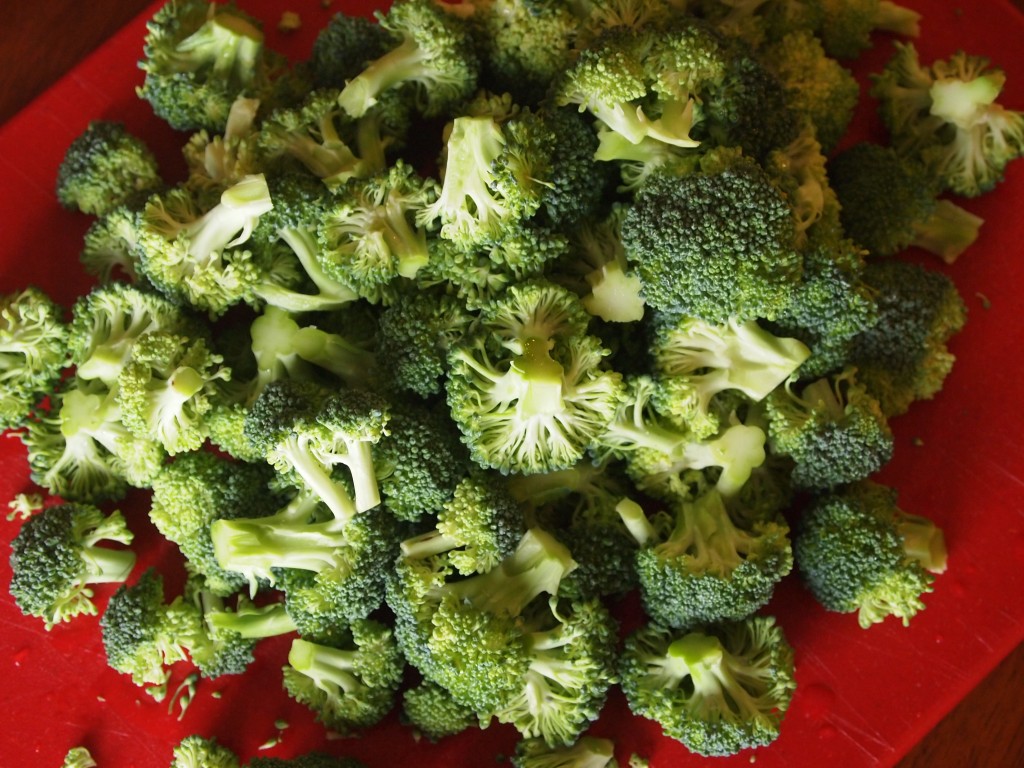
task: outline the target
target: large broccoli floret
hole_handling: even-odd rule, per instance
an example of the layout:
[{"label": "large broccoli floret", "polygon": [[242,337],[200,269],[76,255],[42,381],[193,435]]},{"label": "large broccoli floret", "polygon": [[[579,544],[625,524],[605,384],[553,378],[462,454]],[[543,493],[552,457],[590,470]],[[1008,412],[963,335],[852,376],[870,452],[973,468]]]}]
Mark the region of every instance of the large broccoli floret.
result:
[{"label": "large broccoli floret", "polygon": [[924,606],[922,595],[931,591],[935,575],[946,570],[946,552],[942,531],[928,519],[902,511],[897,505],[897,493],[893,489],[865,480],[816,499],[803,512],[794,537],[794,551],[797,567],[810,592],[827,610],[857,614],[861,627],[867,628],[891,615],[901,619],[905,626]]},{"label": "large broccoli floret", "polygon": [[52,390],[68,360],[68,329],[64,322],[62,308],[39,288],[29,287],[23,290],[0,297],[0,399],[0,430],[22,425],[43,395]]},{"label": "large broccoli floret", "polygon": [[763,170],[754,161],[739,159],[721,169],[682,176],[652,175],[638,191],[622,222],[622,239],[628,259],[641,279],[644,298],[649,305],[664,312],[691,315],[713,323],[723,322],[733,316],[740,320],[775,317],[801,275],[801,258],[795,247],[795,227],[792,206]]},{"label": "large broccoli floret", "polygon": [[745,619],[769,601],[777,583],[792,570],[793,558],[786,523],[779,517],[759,519],[746,523],[731,515],[719,493],[712,488],[694,500],[680,499],[648,521],[639,510],[622,509],[624,518],[641,545],[636,560],[642,600],[647,614],[657,623],[666,627],[687,628],[716,621]]},{"label": "large broccoli floret", "polygon": [[105,513],[88,504],[65,503],[48,507],[25,522],[11,543],[10,563],[12,572],[10,591],[22,613],[43,619],[47,630],[80,614],[96,615],[97,609],[92,600],[94,593],[90,585],[125,582],[137,560],[133,551],[98,545],[107,542],[131,544],[133,536],[120,512]]},{"label": "large broccoli floret", "polygon": [[672,630],[653,624],[643,626],[627,638],[620,664],[621,684],[632,712],[660,724],[666,735],[682,742],[690,750],[705,756],[725,756],[772,743],[778,737],[781,721],[795,691],[793,651],[773,617],[757,616],[738,622],[729,622],[688,630]]},{"label": "large broccoli floret", "polygon": [[832,187],[839,201],[841,222],[849,237],[877,256],[890,256],[912,246],[921,248],[951,263],[977,239],[982,219],[949,201],[937,199],[938,187],[934,177],[923,164],[900,155],[892,148],[864,142],[845,150],[829,160],[828,171]]},{"label": "large broccoli floret", "polygon": [[997,101],[1005,81],[1005,75],[986,58],[958,52],[948,59],[935,61],[929,66],[922,65],[913,44],[899,45],[881,73],[874,78],[871,93],[879,102],[879,112],[889,131],[893,145],[900,154],[920,160],[938,177],[943,188],[972,198],[990,190],[1001,180],[1008,163],[1024,154],[1024,112],[1007,109]]},{"label": "large broccoli floret", "polygon": [[289,696],[311,709],[325,726],[340,734],[350,735],[377,723],[390,711],[396,700],[396,691],[401,680],[404,664],[390,629],[381,623],[367,619],[354,622],[346,641],[335,646],[319,645],[300,638],[293,641],[284,670],[284,687]]},{"label": "large broccoli floret", "polygon": [[163,184],[155,158],[143,141],[127,132],[123,124],[101,120],[92,122],[68,147],[57,174],[56,193],[58,201],[66,207],[97,216],[105,214],[141,194],[155,190]]},{"label": "large broccoli floret", "polygon": [[429,116],[443,115],[476,90],[479,65],[467,25],[462,19],[447,13],[433,0],[399,0],[386,12],[377,12],[376,17],[381,27],[390,32],[397,41],[388,51],[368,64],[359,74],[348,80],[337,101],[346,112],[355,117],[362,116],[386,91],[396,88],[411,89],[411,96],[420,111]]},{"label": "large broccoli floret", "polygon": [[598,339],[585,333],[589,318],[574,294],[545,280],[518,283],[481,312],[480,326],[450,351],[447,390],[449,407],[475,460],[486,467],[527,473],[565,468],[575,464],[613,416],[622,393],[620,375],[604,367],[606,352]]},{"label": "large broccoli floret", "polygon": [[886,464],[892,456],[894,440],[888,421],[877,400],[857,378],[856,369],[848,368],[839,373],[819,379],[794,391],[794,387],[788,385],[775,391],[767,401],[769,428],[769,446],[773,453],[791,457],[795,463],[792,473],[793,483],[802,488],[823,489],[866,478]]}]

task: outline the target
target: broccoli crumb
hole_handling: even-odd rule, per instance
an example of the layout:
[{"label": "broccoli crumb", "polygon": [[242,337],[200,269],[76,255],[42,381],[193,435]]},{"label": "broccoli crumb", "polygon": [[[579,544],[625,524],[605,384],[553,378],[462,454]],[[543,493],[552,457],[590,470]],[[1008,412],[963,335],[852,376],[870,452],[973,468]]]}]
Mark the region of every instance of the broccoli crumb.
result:
[{"label": "broccoli crumb", "polygon": [[300,29],[302,25],[301,18],[298,13],[290,11],[286,11],[282,13],[277,28],[280,32],[287,34],[292,33]]}]

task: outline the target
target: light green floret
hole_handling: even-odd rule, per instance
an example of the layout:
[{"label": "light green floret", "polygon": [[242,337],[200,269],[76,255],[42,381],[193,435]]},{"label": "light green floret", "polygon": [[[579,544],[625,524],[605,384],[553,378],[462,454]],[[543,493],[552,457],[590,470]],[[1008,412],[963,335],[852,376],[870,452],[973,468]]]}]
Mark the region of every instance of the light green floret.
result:
[{"label": "light green floret", "polygon": [[64,759],[61,768],[96,768],[97,764],[87,748],[79,746],[69,750]]},{"label": "light green floret", "polygon": [[196,734],[185,736],[173,749],[170,768],[240,768],[240,762],[237,756],[230,750],[212,738],[206,738]]}]

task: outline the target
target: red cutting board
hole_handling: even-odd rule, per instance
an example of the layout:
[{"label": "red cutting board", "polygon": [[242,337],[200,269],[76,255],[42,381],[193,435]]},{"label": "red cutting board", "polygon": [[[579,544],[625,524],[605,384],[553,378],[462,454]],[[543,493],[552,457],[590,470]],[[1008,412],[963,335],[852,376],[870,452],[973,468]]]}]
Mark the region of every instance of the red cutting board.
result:
[{"label": "red cutting board", "polygon": [[[896,457],[880,479],[899,487],[902,507],[934,518],[946,530],[950,568],[926,599],[927,609],[905,629],[893,619],[864,632],[852,616],[828,614],[816,606],[794,577],[785,582],[771,606],[796,649],[798,689],[778,742],[768,748],[727,759],[700,759],[630,714],[616,692],[593,732],[616,739],[620,761],[637,751],[659,768],[711,765],[776,767],[891,766],[1024,637],[1024,413],[1019,404],[1024,325],[1019,308],[1024,276],[1020,203],[1024,198],[1024,161],[1019,161],[995,194],[963,204],[988,220],[976,245],[950,269],[970,309],[967,329],[952,342],[958,362],[941,396],[895,421]],[[0,714],[0,766],[7,768],[57,768],[69,747],[85,744],[103,768],[167,768],[172,746],[189,733],[215,736],[246,760],[258,754],[288,756],[315,749],[362,758],[371,768],[390,766],[408,754],[421,766],[488,766],[513,749],[518,735],[507,726],[469,732],[435,745],[415,742],[393,717],[360,739],[330,740],[305,709],[288,700],[279,685],[288,639],[266,641],[250,674],[201,683],[194,702],[181,720],[105,665],[97,617],[83,617],[46,633],[39,621],[22,616],[9,596],[8,543],[18,527],[0,519]],[[119,119],[157,150],[168,178],[181,174],[180,137],[161,124],[134,95],[145,18],[132,23],[0,130],[0,291],[7,293],[34,282],[67,306],[90,285],[76,260],[87,217],[60,210],[53,195],[55,173],[67,144],[94,118]],[[989,55],[1009,76],[1002,103],[1024,110],[1024,17],[1004,0],[978,0],[960,5],[942,0],[905,0],[925,15],[918,47],[925,62],[959,50]],[[335,9],[369,14],[373,2],[334,3],[330,11],[311,1],[301,8],[303,29],[286,37],[274,29],[282,7],[271,0],[246,0],[238,4],[266,21],[269,45],[294,57],[306,57],[315,32]],[[139,569],[155,563],[174,581],[181,569],[174,553],[147,524],[145,494],[136,494],[120,506],[138,533]],[[19,440],[0,440],[0,501],[32,489]],[[877,71],[891,51],[891,40],[880,37],[876,48],[862,59],[857,72]],[[882,138],[870,108],[857,118],[858,136]],[[101,609],[112,590],[100,588],[97,599]],[[278,746],[259,749],[274,738]]]}]

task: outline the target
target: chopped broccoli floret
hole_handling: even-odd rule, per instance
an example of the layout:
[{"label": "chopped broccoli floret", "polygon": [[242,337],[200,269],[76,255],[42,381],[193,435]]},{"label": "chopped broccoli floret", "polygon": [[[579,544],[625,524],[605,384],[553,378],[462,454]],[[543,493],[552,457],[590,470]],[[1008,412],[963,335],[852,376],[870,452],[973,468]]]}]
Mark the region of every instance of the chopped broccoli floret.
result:
[{"label": "chopped broccoli floret", "polygon": [[609,739],[590,736],[583,736],[571,745],[551,747],[541,738],[522,739],[517,743],[515,753],[511,758],[512,764],[515,768],[617,768],[618,764],[614,757],[614,743]]},{"label": "chopped broccoli floret", "polygon": [[97,764],[93,758],[90,752],[86,747],[78,746],[69,750],[64,759],[61,768],[97,768]]},{"label": "chopped broccoli floret", "polygon": [[214,739],[192,734],[182,739],[173,749],[170,768],[240,768],[241,764],[236,754],[231,750]]},{"label": "chopped broccoli floret", "polygon": [[405,690],[402,695],[402,718],[404,723],[414,729],[416,734],[435,742],[447,736],[454,735],[475,726],[480,726],[476,712],[471,708],[457,702],[448,691],[441,686],[425,679],[418,684]]},{"label": "chopped broccoli floret", "polygon": [[395,42],[393,33],[365,16],[358,16],[343,11],[333,15],[327,23],[318,33],[312,47],[309,64],[314,85],[319,88],[332,87],[340,89],[352,78],[362,72],[369,63],[383,55]]},{"label": "chopped broccoli floret", "polygon": [[871,34],[877,31],[909,37],[917,37],[920,32],[919,24],[921,15],[912,9],[901,6],[889,0],[821,0],[823,16],[819,32],[826,52],[831,56],[841,59],[854,59],[864,50],[871,47]]}]

